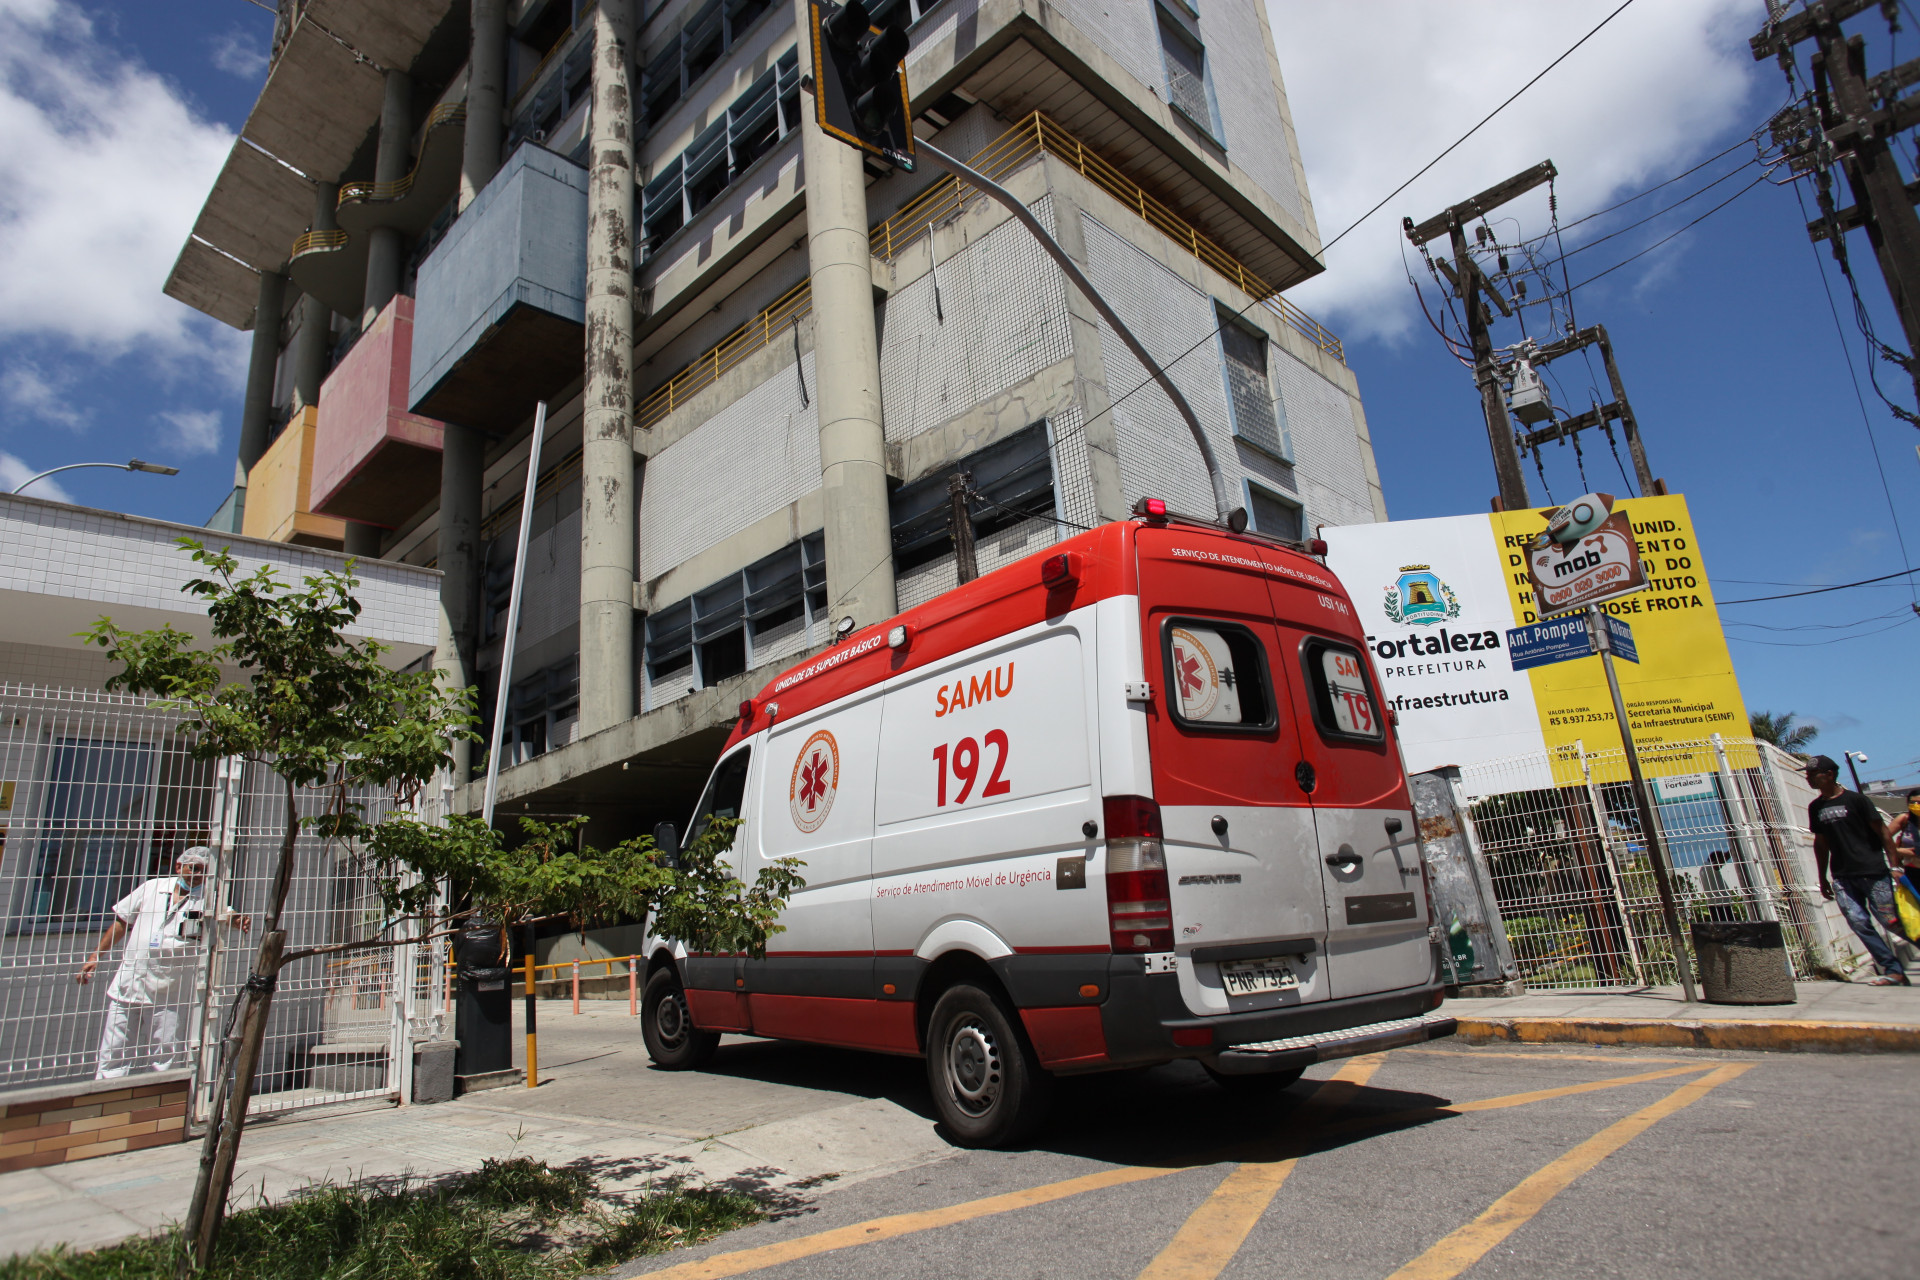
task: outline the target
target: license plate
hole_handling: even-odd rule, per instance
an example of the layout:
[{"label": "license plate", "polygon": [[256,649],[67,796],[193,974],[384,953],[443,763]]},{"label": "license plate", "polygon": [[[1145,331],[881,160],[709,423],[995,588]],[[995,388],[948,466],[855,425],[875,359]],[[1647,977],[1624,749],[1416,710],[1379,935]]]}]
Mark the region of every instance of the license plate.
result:
[{"label": "license plate", "polygon": [[1293,973],[1289,961],[1283,957],[1242,961],[1227,961],[1219,964],[1224,989],[1231,995],[1250,995],[1292,989],[1299,985],[1299,978]]}]

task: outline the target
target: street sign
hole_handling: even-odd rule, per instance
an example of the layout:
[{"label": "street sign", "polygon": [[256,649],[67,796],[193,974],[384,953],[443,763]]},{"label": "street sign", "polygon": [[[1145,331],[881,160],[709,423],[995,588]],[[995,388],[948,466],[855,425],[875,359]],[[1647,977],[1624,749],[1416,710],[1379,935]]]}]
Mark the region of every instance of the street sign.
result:
[{"label": "street sign", "polygon": [[1638,664],[1639,660],[1636,646],[1630,624],[1624,620],[1608,614],[1604,618],[1612,649],[1616,657]]},{"label": "street sign", "polygon": [[1576,615],[1527,625],[1507,631],[1507,647],[1512,669],[1517,672],[1536,667],[1588,656],[1593,653],[1584,616]]},{"label": "street sign", "polygon": [[1611,495],[1595,493],[1578,498],[1549,514],[1547,528],[1526,548],[1526,568],[1541,617],[1561,613],[1645,589],[1648,585],[1631,524],[1624,511],[1613,511]]},{"label": "street sign", "polygon": [[[1507,647],[1512,669],[1518,671],[1594,655],[1586,617],[1574,614],[1507,630]],[[1637,663],[1638,657],[1630,626],[1622,620],[1606,615],[1606,626],[1616,657]]]},{"label": "street sign", "polygon": [[912,173],[916,167],[916,144],[904,62],[910,40],[900,24],[908,10],[902,4],[885,27],[872,25],[864,0],[836,4],[831,0],[809,0],[816,120],[824,133]]}]

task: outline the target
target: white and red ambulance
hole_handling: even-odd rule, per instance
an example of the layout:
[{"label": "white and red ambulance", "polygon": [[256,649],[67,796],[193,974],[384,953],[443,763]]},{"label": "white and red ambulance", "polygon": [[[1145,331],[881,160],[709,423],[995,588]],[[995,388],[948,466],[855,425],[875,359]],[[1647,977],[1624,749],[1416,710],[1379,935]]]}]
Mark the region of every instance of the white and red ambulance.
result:
[{"label": "white and red ambulance", "polygon": [[971,1146],[1016,1142],[1040,1120],[1053,1077],[1196,1058],[1227,1087],[1285,1088],[1312,1062],[1449,1035],[1453,1021],[1434,1013],[1442,996],[1408,784],[1348,594],[1323,564],[1294,546],[1175,516],[1147,501],[1140,517],[1090,530],[859,633],[776,677],[742,711],[695,815],[737,815],[736,872],[749,883],[769,858],[800,857],[807,885],[791,898],[765,959],[691,954],[667,940],[652,940],[643,1027],[651,1058],[665,1068],[698,1067],[728,1032],[926,1057],[937,1112],[954,1140]]}]

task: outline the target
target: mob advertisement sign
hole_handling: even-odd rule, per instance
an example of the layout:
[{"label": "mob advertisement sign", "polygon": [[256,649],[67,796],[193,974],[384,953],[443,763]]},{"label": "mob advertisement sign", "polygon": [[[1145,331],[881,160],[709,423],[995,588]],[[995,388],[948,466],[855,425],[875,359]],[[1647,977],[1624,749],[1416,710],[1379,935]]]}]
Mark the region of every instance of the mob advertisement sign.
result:
[{"label": "mob advertisement sign", "polygon": [[[1569,653],[1561,660],[1517,670],[1507,632],[1541,622],[1526,558],[1553,509],[1545,509],[1327,528],[1328,564],[1346,585],[1365,628],[1388,706],[1398,713],[1401,744],[1411,771],[1582,746],[1589,752],[1617,748],[1621,743],[1599,658]],[[1639,662],[1617,668],[1636,740],[1645,748],[1745,731],[1747,719],[1684,497],[1669,495],[1618,501],[1614,510],[1637,542],[1648,588],[1603,604],[1608,616],[1630,624]]]}]

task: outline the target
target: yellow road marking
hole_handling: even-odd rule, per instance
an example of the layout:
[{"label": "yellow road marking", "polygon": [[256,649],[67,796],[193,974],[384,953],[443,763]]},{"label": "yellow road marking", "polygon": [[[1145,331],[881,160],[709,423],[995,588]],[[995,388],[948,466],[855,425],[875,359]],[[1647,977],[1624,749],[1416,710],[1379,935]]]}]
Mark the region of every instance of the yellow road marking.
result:
[{"label": "yellow road marking", "polygon": [[[1273,1162],[1241,1164],[1231,1171],[1180,1228],[1172,1240],[1140,1274],[1139,1280],[1214,1280],[1235,1255],[1298,1162],[1298,1156]],[[1352,1058],[1312,1095],[1316,1104],[1344,1105],[1385,1063],[1384,1052]]]},{"label": "yellow road marking", "polygon": [[[645,1275],[647,1280],[719,1280],[802,1258],[1038,1205],[1106,1188],[1155,1179],[1216,1162],[1220,1156],[1169,1167],[1123,1167],[936,1209],[880,1218],[789,1240],[691,1261]],[[1470,1110],[1491,1110],[1519,1106],[1556,1097],[1630,1085],[1703,1069],[1695,1067],[1652,1072],[1441,1107],[1416,1109],[1371,1117],[1358,1117],[1315,1131],[1330,1134]],[[1351,1060],[1313,1095],[1319,1103],[1337,1086],[1348,1096],[1362,1086],[1347,1073],[1361,1071],[1370,1059],[1383,1059],[1385,1055],[1366,1055]],[[1291,1167],[1299,1155],[1266,1163]],[[1298,1152],[1303,1139],[1296,1136],[1288,1145]]]},{"label": "yellow road marking", "polygon": [[1184,1171],[1185,1167],[1154,1168],[1126,1167],[954,1205],[939,1209],[895,1215],[741,1251],[720,1254],[646,1274],[647,1280],[718,1280],[810,1256],[1037,1205],[1104,1188],[1158,1178]]},{"label": "yellow road marking", "polygon": [[1752,1064],[1732,1064],[1720,1067],[1700,1079],[1681,1086],[1665,1098],[1612,1125],[1543,1167],[1501,1198],[1475,1220],[1450,1234],[1391,1276],[1388,1280],[1453,1280],[1537,1214],[1553,1197],[1655,1123],[1700,1099],[1717,1086],[1749,1070]]},{"label": "yellow road marking", "polygon": [[1499,1058],[1535,1061],[1585,1061],[1623,1063],[1699,1063],[1703,1067],[1718,1064],[1726,1060],[1693,1057],[1687,1059],[1647,1056],[1636,1054],[1590,1054],[1557,1052],[1551,1045],[1543,1045],[1533,1051],[1494,1051],[1436,1048],[1425,1046],[1408,1046],[1395,1051],[1404,1053],[1481,1058]]}]

